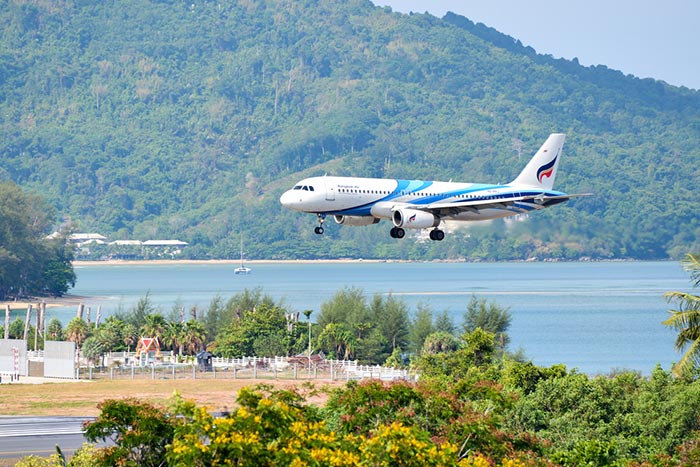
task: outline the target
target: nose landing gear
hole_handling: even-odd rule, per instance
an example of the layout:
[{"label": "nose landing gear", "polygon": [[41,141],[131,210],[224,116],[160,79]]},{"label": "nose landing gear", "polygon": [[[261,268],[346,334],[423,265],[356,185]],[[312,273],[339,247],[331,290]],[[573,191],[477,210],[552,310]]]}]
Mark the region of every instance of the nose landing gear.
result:
[{"label": "nose landing gear", "polygon": [[318,213],[317,215],[319,224],[318,226],[314,228],[314,233],[320,235],[324,234],[323,222],[324,224],[326,215],[324,214]]}]

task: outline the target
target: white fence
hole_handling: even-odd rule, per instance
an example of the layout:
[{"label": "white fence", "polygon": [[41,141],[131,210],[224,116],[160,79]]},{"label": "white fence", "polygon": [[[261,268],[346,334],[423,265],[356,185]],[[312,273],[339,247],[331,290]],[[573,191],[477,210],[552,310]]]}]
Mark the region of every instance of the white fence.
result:
[{"label": "white fence", "polygon": [[191,358],[184,362],[177,362],[177,357],[169,354],[162,355],[157,363],[140,367],[133,353],[119,353],[105,354],[104,366],[96,367],[83,364],[79,370],[79,377],[89,379],[215,379],[271,379],[337,381],[348,380],[377,379],[386,381],[405,380],[413,380],[414,376],[408,370],[379,366],[360,365],[355,361],[316,359],[311,360],[305,357],[254,357],[228,358],[212,357],[210,367],[204,367]]}]

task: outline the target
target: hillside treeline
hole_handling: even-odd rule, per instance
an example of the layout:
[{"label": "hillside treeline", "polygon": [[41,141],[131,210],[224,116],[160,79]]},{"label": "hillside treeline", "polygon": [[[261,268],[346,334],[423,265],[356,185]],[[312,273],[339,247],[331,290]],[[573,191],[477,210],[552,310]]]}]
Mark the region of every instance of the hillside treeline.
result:
[{"label": "hillside treeline", "polygon": [[[237,257],[242,233],[248,258],[317,258],[346,257],[420,259],[445,258],[492,259],[537,258],[665,258],[696,250],[700,236],[692,181],[699,178],[700,93],[649,79],[642,80],[602,67],[581,67],[576,61],[556,60],[525,47],[516,40],[459,16],[403,15],[365,1],[238,1],[234,2],[155,0],[43,2],[11,0],[0,12],[0,176],[45,195],[62,220],[70,219],[80,231],[94,231],[115,239],[177,238],[191,244],[182,254],[196,259]],[[322,238],[313,234],[314,217],[285,211],[278,203],[279,194],[303,176],[323,174],[497,182],[509,182],[551,132],[568,133],[556,187],[568,192],[592,191],[595,196],[536,214],[522,222],[496,222],[454,232],[445,243],[390,239],[386,223],[364,228],[330,227]]]}]

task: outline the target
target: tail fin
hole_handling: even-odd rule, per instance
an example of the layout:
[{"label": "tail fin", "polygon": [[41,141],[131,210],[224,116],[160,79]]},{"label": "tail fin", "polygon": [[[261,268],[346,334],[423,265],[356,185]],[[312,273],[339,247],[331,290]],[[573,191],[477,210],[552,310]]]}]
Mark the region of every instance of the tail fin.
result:
[{"label": "tail fin", "polygon": [[522,171],[509,185],[514,185],[534,188],[546,190],[552,190],[562,150],[566,135],[559,133],[552,133]]}]

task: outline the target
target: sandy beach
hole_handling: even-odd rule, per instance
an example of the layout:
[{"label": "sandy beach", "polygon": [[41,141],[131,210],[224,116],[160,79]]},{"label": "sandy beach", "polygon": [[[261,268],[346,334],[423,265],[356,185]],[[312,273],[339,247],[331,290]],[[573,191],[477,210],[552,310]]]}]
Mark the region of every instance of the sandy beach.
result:
[{"label": "sandy beach", "polygon": [[0,301],[0,310],[5,310],[6,306],[9,305],[11,310],[26,310],[30,304],[36,309],[43,303],[45,303],[47,308],[71,306],[75,305],[76,306],[88,300],[88,297],[73,295],[68,294],[62,297],[32,297],[28,299],[24,299],[15,301]]}]

